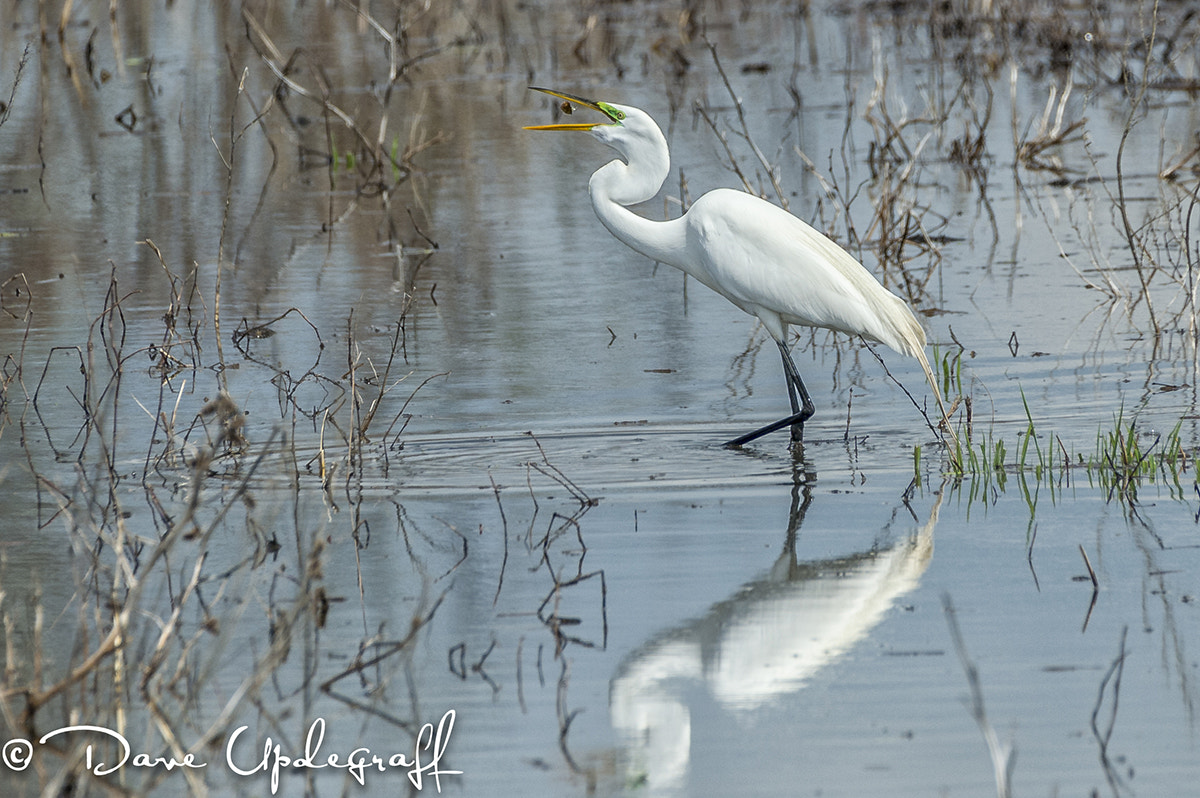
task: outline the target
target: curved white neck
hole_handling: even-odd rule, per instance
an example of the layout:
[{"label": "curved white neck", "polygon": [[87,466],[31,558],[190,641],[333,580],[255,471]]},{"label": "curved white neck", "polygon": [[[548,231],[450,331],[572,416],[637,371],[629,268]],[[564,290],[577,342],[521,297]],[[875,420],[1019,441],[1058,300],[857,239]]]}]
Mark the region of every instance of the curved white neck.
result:
[{"label": "curved white neck", "polygon": [[634,213],[626,207],[644,202],[654,197],[666,179],[670,163],[664,163],[661,168],[644,168],[633,169],[620,160],[613,160],[594,172],[588,184],[594,209],[599,219],[614,236],[633,249],[652,259],[684,269],[679,253],[683,251],[685,243],[685,233],[681,219],[662,222],[649,220]]}]

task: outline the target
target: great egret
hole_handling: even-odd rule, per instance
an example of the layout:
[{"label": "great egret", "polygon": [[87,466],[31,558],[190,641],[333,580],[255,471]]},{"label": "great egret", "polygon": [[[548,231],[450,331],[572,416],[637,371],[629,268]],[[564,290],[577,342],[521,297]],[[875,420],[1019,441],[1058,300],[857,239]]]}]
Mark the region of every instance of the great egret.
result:
[{"label": "great egret", "polygon": [[645,256],[678,268],[760,320],[780,350],[793,414],[728,442],[727,446],[740,446],[789,425],[793,442],[801,440],[804,422],[816,411],[790,354],[787,339],[788,324],[825,328],[879,342],[919,360],[952,435],[935,379],[924,352],[925,332],[906,303],[887,289],[843,248],[792,214],[760,198],[739,190],[715,189],[698,198],[681,218],[657,222],[634,214],[628,207],[654,198],[669,174],[670,157],[667,142],[656,122],[642,110],[628,106],[589,100],[550,89],[529,87],[564,100],[563,110],[571,111],[571,102],[603,113],[607,121],[526,126],[528,130],[586,131],[621,155],[593,172],[588,185],[596,216],[615,237]]}]

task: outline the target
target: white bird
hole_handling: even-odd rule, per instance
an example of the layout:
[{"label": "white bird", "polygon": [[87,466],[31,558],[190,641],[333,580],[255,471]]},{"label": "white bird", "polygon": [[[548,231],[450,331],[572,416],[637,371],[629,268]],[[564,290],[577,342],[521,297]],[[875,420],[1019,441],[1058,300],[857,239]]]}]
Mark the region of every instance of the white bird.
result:
[{"label": "white bird", "polygon": [[585,130],[621,155],[593,172],[588,185],[596,216],[613,235],[639,253],[682,270],[761,321],[781,352],[792,410],[790,416],[728,442],[728,446],[740,446],[789,425],[793,442],[801,440],[804,423],[816,410],[790,355],[787,339],[788,325],[824,328],[880,342],[902,354],[918,358],[936,398],[947,428],[953,436],[935,379],[924,352],[925,332],[905,301],[889,291],[842,247],[787,211],[744,191],[716,188],[697,199],[681,218],[653,222],[627,208],[655,197],[671,169],[668,144],[658,125],[647,113],[634,107],[589,100],[545,88],[529,87],[565,100],[564,110],[571,111],[570,102],[601,112],[607,121],[526,126],[529,130]]}]

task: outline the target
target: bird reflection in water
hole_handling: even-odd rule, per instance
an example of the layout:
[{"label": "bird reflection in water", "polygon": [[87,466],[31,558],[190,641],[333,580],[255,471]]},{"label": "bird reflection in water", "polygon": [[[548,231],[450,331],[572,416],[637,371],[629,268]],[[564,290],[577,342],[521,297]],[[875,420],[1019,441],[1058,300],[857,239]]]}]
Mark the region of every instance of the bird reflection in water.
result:
[{"label": "bird reflection in water", "polygon": [[796,555],[797,534],[811,503],[815,474],[796,474],[785,544],[781,553],[766,573],[712,606],[704,616],[658,635],[624,660],[610,686],[610,717],[626,756],[626,779],[656,791],[684,785],[690,764],[692,719],[690,708],[701,694],[735,714],[752,713],[803,687],[811,677],[868,635],[898,599],[916,588],[929,563],[942,495],[940,490],[925,525],[894,544],[830,559],[798,561]]}]

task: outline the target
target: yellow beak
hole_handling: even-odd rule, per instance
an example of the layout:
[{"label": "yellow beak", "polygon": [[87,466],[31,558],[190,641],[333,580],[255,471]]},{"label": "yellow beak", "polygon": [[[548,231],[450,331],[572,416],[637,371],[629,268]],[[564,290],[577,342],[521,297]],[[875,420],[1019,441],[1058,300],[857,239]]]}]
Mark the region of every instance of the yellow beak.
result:
[{"label": "yellow beak", "polygon": [[[610,113],[598,102],[553,90],[531,86],[530,89],[548,94],[559,98],[571,103],[598,111],[602,113],[611,120],[615,121]],[[576,130],[587,131],[603,123],[598,122],[594,123],[562,123],[543,125],[523,126],[527,130]]]}]

